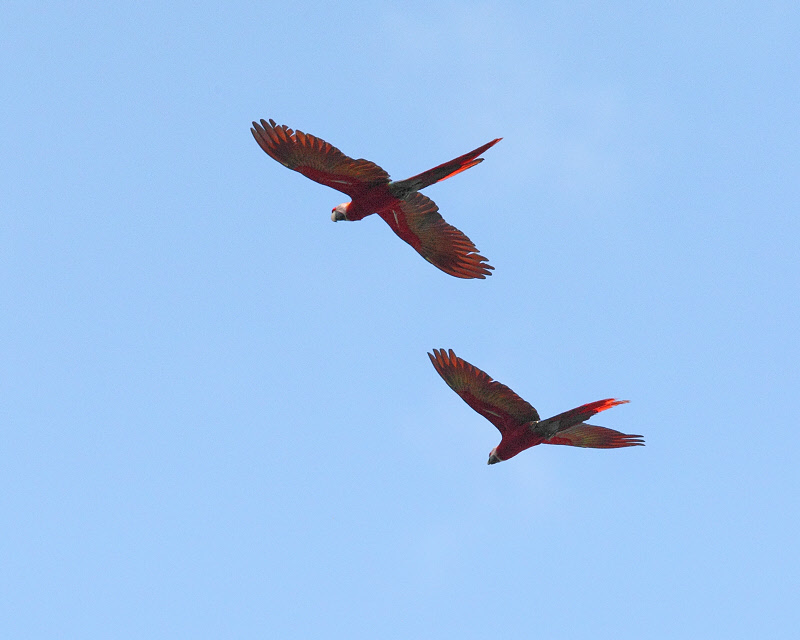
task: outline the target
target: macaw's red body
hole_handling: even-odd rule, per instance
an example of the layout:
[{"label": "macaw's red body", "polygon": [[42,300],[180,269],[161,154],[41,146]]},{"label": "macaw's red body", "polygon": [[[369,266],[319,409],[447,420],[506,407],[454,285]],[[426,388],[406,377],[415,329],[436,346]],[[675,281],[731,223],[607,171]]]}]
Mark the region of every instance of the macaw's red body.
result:
[{"label": "macaw's red body", "polygon": [[367,160],[350,158],[328,143],[311,135],[262,119],[260,123],[253,122],[252,133],[257,142],[268,155],[285,166],[299,172],[313,180],[347,194],[352,201],[333,208],[332,220],[359,220],[376,212],[397,235],[409,244],[427,260],[446,273],[461,278],[485,278],[493,270],[466,235],[443,220],[435,203],[418,192],[425,187],[446,179],[483,161],[478,157],[501,139],[496,139],[458,158],[403,181],[391,181],[388,173],[374,163]]},{"label": "macaw's red body", "polygon": [[488,464],[505,461],[526,449],[539,444],[553,444],[595,448],[615,448],[644,445],[642,436],[624,434],[608,428],[586,424],[585,420],[602,411],[627,402],[623,400],[605,399],[587,404],[541,421],[537,410],[506,386],[494,380],[484,372],[458,357],[453,352],[433,349],[433,354],[428,354],[436,370],[452,389],[472,408],[493,423],[501,433],[501,443],[491,451]]}]

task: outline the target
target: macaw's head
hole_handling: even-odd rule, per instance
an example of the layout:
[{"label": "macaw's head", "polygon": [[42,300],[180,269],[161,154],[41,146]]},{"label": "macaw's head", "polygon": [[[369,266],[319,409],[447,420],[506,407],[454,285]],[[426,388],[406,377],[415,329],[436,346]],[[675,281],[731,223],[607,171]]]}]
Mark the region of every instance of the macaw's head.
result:
[{"label": "macaw's head", "polygon": [[498,456],[496,452],[497,452],[497,447],[496,447],[490,452],[490,456],[487,464],[492,465],[503,461],[503,459]]},{"label": "macaw's head", "polygon": [[332,215],[331,217],[332,221],[336,222],[344,220],[348,220],[347,213],[348,208],[351,203],[343,203],[339,205],[332,209]]}]

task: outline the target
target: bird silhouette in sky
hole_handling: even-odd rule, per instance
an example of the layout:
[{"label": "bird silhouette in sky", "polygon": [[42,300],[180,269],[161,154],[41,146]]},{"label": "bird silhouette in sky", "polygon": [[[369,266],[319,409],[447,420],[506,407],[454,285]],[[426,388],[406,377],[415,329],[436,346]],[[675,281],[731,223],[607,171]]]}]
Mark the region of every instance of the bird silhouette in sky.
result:
[{"label": "bird silhouette in sky", "polygon": [[643,437],[639,435],[629,435],[610,429],[585,423],[592,415],[629,401],[624,400],[606,399],[590,403],[541,421],[535,408],[506,386],[494,380],[486,373],[455,355],[453,351],[435,350],[428,354],[436,370],[445,381],[468,405],[495,425],[501,434],[501,443],[490,452],[488,464],[493,464],[507,460],[526,449],[539,444],[553,444],[592,448],[617,448],[644,445]]},{"label": "bird silhouette in sky", "polygon": [[359,220],[376,212],[399,237],[409,244],[428,261],[443,271],[453,276],[466,279],[477,278],[482,279],[491,274],[492,268],[465,234],[447,223],[438,212],[438,207],[432,200],[419,193],[421,189],[446,179],[482,162],[481,154],[501,140],[498,138],[466,154],[405,180],[391,181],[388,173],[371,161],[351,158],[320,138],[262,119],[260,123],[253,122],[252,134],[262,149],[275,160],[315,181],[343,192],[351,198],[351,202],[340,204],[332,210],[332,221]]}]

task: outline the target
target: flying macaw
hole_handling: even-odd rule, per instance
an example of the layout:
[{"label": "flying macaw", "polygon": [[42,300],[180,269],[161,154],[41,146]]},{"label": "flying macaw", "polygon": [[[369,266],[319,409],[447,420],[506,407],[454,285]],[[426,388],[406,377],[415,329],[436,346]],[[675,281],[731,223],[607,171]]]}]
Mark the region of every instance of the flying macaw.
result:
[{"label": "flying macaw", "polygon": [[539,444],[552,444],[604,449],[644,445],[643,437],[639,435],[629,435],[607,428],[586,424],[585,420],[600,412],[629,401],[608,398],[584,405],[542,421],[536,409],[506,386],[494,380],[486,373],[455,355],[454,351],[436,350],[428,354],[436,370],[449,386],[472,408],[495,425],[501,434],[501,443],[490,452],[489,465],[507,460],[524,450]]},{"label": "flying macaw", "polygon": [[332,221],[359,220],[375,212],[391,227],[393,231],[432,264],[450,275],[461,278],[485,278],[493,269],[466,235],[443,220],[434,201],[417,192],[424,188],[461,172],[483,161],[479,156],[502,139],[496,139],[466,154],[406,180],[391,181],[388,173],[374,163],[363,159],[352,159],[320,138],[262,119],[260,123],[253,122],[252,134],[262,149],[275,160],[315,181],[343,192],[351,198],[351,202],[340,204],[332,210]]}]

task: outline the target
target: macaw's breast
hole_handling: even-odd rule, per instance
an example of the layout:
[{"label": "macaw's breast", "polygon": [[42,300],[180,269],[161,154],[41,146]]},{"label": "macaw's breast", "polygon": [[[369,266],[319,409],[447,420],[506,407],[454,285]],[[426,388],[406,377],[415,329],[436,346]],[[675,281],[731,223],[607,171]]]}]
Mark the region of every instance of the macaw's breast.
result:
[{"label": "macaw's breast", "polygon": [[386,185],[378,185],[361,194],[353,198],[352,208],[360,215],[359,219],[367,215],[381,212],[390,208],[399,202],[389,191]]},{"label": "macaw's breast", "polygon": [[531,447],[541,444],[544,440],[531,430],[529,422],[506,432],[503,436],[501,442],[497,448],[497,453],[504,461]]}]

